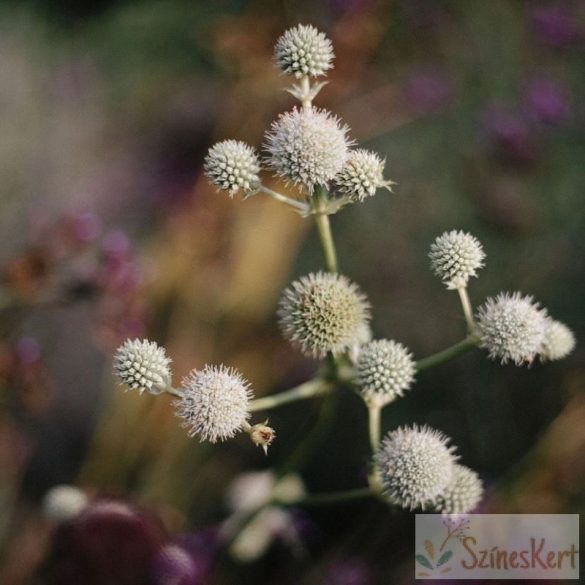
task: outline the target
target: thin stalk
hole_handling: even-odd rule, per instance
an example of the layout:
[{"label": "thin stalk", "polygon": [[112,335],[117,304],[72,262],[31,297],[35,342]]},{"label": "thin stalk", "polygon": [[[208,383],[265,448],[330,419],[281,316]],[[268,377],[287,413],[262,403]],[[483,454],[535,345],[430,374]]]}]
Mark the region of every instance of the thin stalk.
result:
[{"label": "thin stalk", "polygon": [[334,504],[376,496],[376,492],[369,487],[367,488],[360,488],[343,491],[309,495],[306,497],[289,503],[287,502],[276,502],[281,505],[304,506],[314,506]]},{"label": "thin stalk", "polygon": [[305,203],[301,202],[277,192],[262,185],[260,188],[260,192],[262,192],[268,195],[274,199],[278,201],[286,204],[304,213],[305,214],[309,212],[309,206]]},{"label": "thin stalk", "polygon": [[303,108],[310,108],[312,105],[312,100],[310,97],[310,89],[311,91],[309,76],[303,76],[301,80],[301,86],[304,97],[305,96],[302,100],[302,104]]},{"label": "thin stalk", "polygon": [[381,408],[377,406],[368,405],[369,438],[372,452],[376,453],[379,447],[381,434]]},{"label": "thin stalk", "polygon": [[421,371],[438,365],[448,361],[466,352],[476,346],[477,346],[477,338],[471,335],[463,340],[443,350],[432,355],[417,361],[416,366],[417,371]]},{"label": "thin stalk", "polygon": [[322,395],[331,391],[334,387],[333,383],[317,378],[316,378],[291,389],[277,394],[256,399],[251,401],[248,409],[253,412],[256,411],[272,409],[289,403]]},{"label": "thin stalk", "polygon": [[173,387],[170,386],[165,389],[165,391],[166,393],[178,398],[182,398],[182,394],[181,390],[173,388]]},{"label": "thin stalk", "polygon": [[313,207],[316,224],[325,261],[325,265],[328,272],[338,272],[338,265],[336,251],[328,215],[324,212],[323,208],[327,198],[327,192],[322,186],[315,186],[313,197]]},{"label": "thin stalk", "polygon": [[469,334],[473,334],[475,331],[475,323],[473,315],[473,311],[471,305],[468,293],[466,287],[458,287],[457,289],[467,325],[467,329]]}]

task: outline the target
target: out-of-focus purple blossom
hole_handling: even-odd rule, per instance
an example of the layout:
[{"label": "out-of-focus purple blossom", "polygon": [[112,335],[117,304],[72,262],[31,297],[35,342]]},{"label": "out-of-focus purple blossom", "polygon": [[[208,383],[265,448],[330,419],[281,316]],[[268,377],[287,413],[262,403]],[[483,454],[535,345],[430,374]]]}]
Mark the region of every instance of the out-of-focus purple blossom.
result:
[{"label": "out-of-focus purple blossom", "polygon": [[198,585],[202,582],[201,573],[196,564],[188,552],[179,546],[174,544],[170,544],[163,547],[155,557],[153,562],[152,571],[152,577],[154,585]]},{"label": "out-of-focus purple blossom", "polygon": [[526,88],[524,99],[527,113],[536,121],[551,125],[558,125],[568,120],[571,114],[570,102],[568,93],[565,88],[556,81],[552,79],[544,77],[540,77],[530,81]]},{"label": "out-of-focus purple blossom", "polygon": [[519,114],[509,109],[501,107],[491,107],[484,113],[484,128],[489,145],[493,152],[497,156],[504,162],[519,166],[529,166],[537,162],[540,158],[540,146],[538,138],[534,130],[525,118]]},{"label": "out-of-focus purple blossom", "polygon": [[448,106],[452,99],[453,95],[453,90],[452,83],[447,74],[443,72],[437,71],[425,70],[421,69],[410,74],[404,83],[403,88],[403,93],[406,105],[420,115],[431,115],[438,114]]},{"label": "out-of-focus purple blossom", "polygon": [[19,362],[23,365],[29,365],[37,363],[40,359],[41,355],[41,349],[39,343],[34,337],[28,336],[21,336],[16,342],[14,346],[14,351]]},{"label": "out-of-focus purple blossom", "polygon": [[126,258],[130,251],[130,241],[126,233],[121,230],[112,230],[104,235],[101,246],[103,254],[109,259],[113,259]]},{"label": "out-of-focus purple blossom", "polygon": [[79,515],[70,521],[61,524],[54,534],[52,544],[52,549],[47,569],[48,582],[57,585],[102,585],[109,583],[119,585],[143,585],[148,582],[153,561],[167,538],[163,526],[155,517],[126,503],[112,500],[101,500],[90,505]]},{"label": "out-of-focus purple blossom", "polygon": [[566,2],[564,6],[563,3],[537,6],[532,10],[531,18],[536,36],[543,43],[556,48],[562,48],[579,42],[583,37],[578,24],[573,15],[567,8],[568,2]]},{"label": "out-of-focus purple blossom", "polygon": [[91,212],[88,211],[84,212],[80,212],[73,215],[70,220],[71,234],[75,241],[82,243],[88,243],[94,241],[98,236],[101,230],[101,222],[98,216]]},{"label": "out-of-focus purple blossom", "polygon": [[371,569],[365,561],[360,558],[355,557],[337,560],[328,567],[324,576],[323,585],[369,585],[373,583],[373,577]]},{"label": "out-of-focus purple blossom", "polygon": [[367,10],[373,6],[376,0],[329,0],[329,4],[332,11],[337,14],[358,13]]}]

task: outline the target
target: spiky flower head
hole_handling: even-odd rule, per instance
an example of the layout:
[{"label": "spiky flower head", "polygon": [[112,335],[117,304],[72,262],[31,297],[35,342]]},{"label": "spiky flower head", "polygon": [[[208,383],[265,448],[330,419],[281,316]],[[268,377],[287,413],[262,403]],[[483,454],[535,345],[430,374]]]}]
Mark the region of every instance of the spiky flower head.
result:
[{"label": "spiky flower head", "polygon": [[280,326],[285,337],[305,355],[323,359],[328,352],[338,354],[347,349],[362,332],[369,319],[369,304],[360,289],[345,276],[331,273],[318,272],[309,274],[292,283],[284,293],[279,305]]},{"label": "spiky flower head", "polygon": [[477,507],[481,500],[483,495],[483,488],[482,483],[477,473],[467,467],[457,464],[455,464],[452,478],[445,490],[431,503],[431,507],[436,511],[448,514],[463,514],[471,512]]},{"label": "spiky flower head", "polygon": [[576,340],[572,331],[564,324],[549,317],[546,322],[545,335],[543,345],[540,354],[541,361],[556,361],[564,358],[572,352],[576,344]]},{"label": "spiky flower head", "polygon": [[176,415],[184,419],[183,426],[188,429],[189,436],[198,435],[201,441],[208,440],[212,443],[225,440],[232,437],[246,424],[249,417],[249,401],[252,396],[249,383],[234,369],[223,365],[217,366],[206,365],[203,370],[192,370],[182,381],[183,391],[181,398],[175,401]]},{"label": "spiky flower head", "polygon": [[327,111],[311,107],[292,110],[280,115],[278,119],[272,123],[270,130],[266,135],[264,148],[268,153],[266,164],[283,178],[311,189],[315,185],[326,185],[343,167],[347,160],[350,143],[347,137],[348,127],[340,124],[340,120]]},{"label": "spiky flower head", "polygon": [[541,351],[545,338],[547,319],[546,311],[533,302],[533,298],[529,296],[523,296],[518,291],[512,294],[502,292],[495,298],[488,298],[484,305],[478,310],[477,319],[478,332],[481,346],[488,350],[491,359],[500,359],[502,364],[512,361],[517,365],[531,363],[536,355]]},{"label": "spiky flower head", "polygon": [[335,178],[335,183],[339,192],[343,195],[349,196],[352,200],[362,202],[366,197],[374,195],[377,189],[382,188],[386,188],[391,191],[392,181],[385,180],[383,176],[385,161],[382,161],[376,153],[363,149],[358,149],[350,151],[348,159],[339,173]]},{"label": "spiky flower head", "polygon": [[441,278],[449,289],[454,289],[466,286],[470,277],[476,277],[478,269],[483,268],[485,255],[481,244],[473,235],[460,231],[454,230],[444,233],[438,237],[431,246],[429,255],[434,273]]},{"label": "spiky flower head", "polygon": [[128,339],[123,345],[118,348],[114,356],[113,369],[121,384],[125,385],[130,389],[137,389],[141,394],[145,391],[155,395],[159,394],[169,387],[171,381],[170,360],[166,355],[165,349],[161,347],[154,342],[136,339],[132,340]]},{"label": "spiky flower head", "polygon": [[244,142],[230,139],[217,143],[210,148],[205,159],[204,167],[205,173],[210,183],[220,190],[225,191],[232,197],[241,189],[248,195],[256,192],[260,185],[259,173],[261,168],[255,150]]},{"label": "spiky flower head", "polygon": [[425,426],[419,428],[415,425],[411,427],[402,427],[388,434],[375,456],[375,461],[385,494],[391,503],[411,510],[418,507],[424,507],[444,491],[452,480],[456,458],[453,447],[448,446],[448,440],[442,433]]},{"label": "spiky flower head", "polygon": [[402,395],[404,391],[408,389],[414,380],[415,364],[412,355],[406,347],[399,343],[391,340],[382,339],[369,342],[361,347],[357,365],[357,383],[360,393],[368,405],[382,407]]},{"label": "spiky flower head", "polygon": [[321,31],[310,25],[299,25],[286,31],[276,42],[274,53],[275,60],[278,67],[283,73],[300,78],[304,76],[311,76],[315,77],[325,75],[327,70],[333,67],[332,62],[334,55],[331,41]]}]

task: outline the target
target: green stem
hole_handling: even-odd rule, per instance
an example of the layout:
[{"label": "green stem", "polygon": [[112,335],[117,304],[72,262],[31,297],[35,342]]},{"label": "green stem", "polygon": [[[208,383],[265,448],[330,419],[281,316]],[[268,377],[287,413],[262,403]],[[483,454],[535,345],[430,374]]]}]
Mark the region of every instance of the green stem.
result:
[{"label": "green stem", "polygon": [[322,186],[316,185],[314,191],[312,198],[314,216],[325,260],[325,265],[328,272],[338,272],[338,266],[337,257],[329,220],[329,216],[325,213],[324,208],[327,198],[327,192]]},{"label": "green stem", "polygon": [[173,388],[173,387],[170,386],[165,389],[165,391],[166,393],[178,398],[182,398],[182,394],[181,390]]},{"label": "green stem", "polygon": [[477,338],[471,335],[463,340],[441,351],[420,360],[416,364],[417,371],[421,371],[436,366],[452,359],[460,355],[477,346]]},{"label": "green stem", "polygon": [[287,502],[279,503],[286,506],[290,505],[295,506],[315,506],[333,504],[371,497],[376,495],[375,491],[368,487],[369,488],[360,488],[343,491],[309,495],[306,497],[289,503]]},{"label": "green stem", "polygon": [[277,192],[270,189],[263,185],[260,187],[260,191],[268,195],[274,199],[278,201],[286,204],[300,211],[304,214],[307,214],[309,211],[309,206],[305,203],[301,202]]},{"label": "green stem", "polygon": [[250,402],[250,411],[266,410],[278,407],[295,401],[302,400],[322,395],[331,391],[334,387],[333,383],[317,378],[316,378],[291,389],[277,394],[256,399]]},{"label": "green stem", "polygon": [[369,434],[370,443],[372,452],[376,453],[379,447],[380,440],[381,434],[381,409],[379,406],[375,406],[369,405],[368,408]]},{"label": "green stem", "polygon": [[467,329],[469,334],[473,334],[475,331],[475,323],[472,309],[471,304],[466,287],[459,287],[457,289],[467,325]]}]

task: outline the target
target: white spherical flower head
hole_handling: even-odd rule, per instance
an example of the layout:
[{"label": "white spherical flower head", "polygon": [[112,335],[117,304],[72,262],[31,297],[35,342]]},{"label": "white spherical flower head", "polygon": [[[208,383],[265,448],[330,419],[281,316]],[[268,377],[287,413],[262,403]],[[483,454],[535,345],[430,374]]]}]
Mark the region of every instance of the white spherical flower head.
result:
[{"label": "white spherical flower head", "polygon": [[304,76],[311,76],[315,77],[325,75],[327,71],[333,67],[332,63],[334,55],[331,41],[321,32],[311,25],[299,25],[286,31],[277,41],[275,46],[274,55],[277,66],[283,73],[300,78]]},{"label": "white spherical flower head", "polygon": [[57,522],[61,522],[66,521],[78,515],[88,504],[88,498],[85,493],[73,486],[69,485],[58,485],[50,489],[45,495],[43,499],[42,508],[44,514],[47,519]]},{"label": "white spherical flower head", "polygon": [[184,419],[183,426],[188,429],[189,436],[197,435],[202,441],[207,440],[213,443],[233,437],[249,419],[249,402],[251,395],[249,383],[235,370],[222,365],[218,366],[212,366],[206,365],[203,370],[192,370],[188,376],[184,378],[182,383],[183,391],[181,398],[175,401],[176,415]]},{"label": "white spherical flower head", "polygon": [[159,394],[169,387],[171,381],[170,360],[166,355],[165,349],[150,341],[136,339],[127,341],[118,348],[114,356],[113,370],[120,382],[130,389],[138,389],[141,394],[146,391],[152,394]]},{"label": "white spherical flower head", "polygon": [[414,380],[415,368],[415,363],[409,350],[399,343],[391,340],[382,339],[370,342],[362,346],[357,364],[357,383],[359,391],[367,404],[378,407],[384,406],[403,394],[411,385]]},{"label": "white spherical flower head", "polygon": [[305,355],[323,359],[328,352],[338,354],[346,350],[362,332],[369,319],[369,305],[364,295],[356,285],[344,276],[336,274],[319,272],[310,274],[294,282],[284,293],[279,306],[280,325],[285,337]]},{"label": "white spherical flower head", "polygon": [[386,188],[391,191],[392,181],[385,180],[383,174],[385,162],[380,159],[377,154],[363,149],[357,149],[350,152],[349,157],[343,168],[335,178],[335,182],[338,192],[349,197],[354,201],[362,202],[366,197],[374,195],[378,188]]},{"label": "white spherical flower head", "polygon": [[572,331],[564,324],[550,318],[546,322],[545,336],[542,348],[540,354],[541,361],[554,361],[562,359],[569,355],[573,350],[576,344],[576,340]]},{"label": "white spherical flower head", "polygon": [[453,453],[454,449],[448,445],[448,440],[442,433],[427,427],[415,427],[403,427],[389,433],[383,442],[375,457],[375,462],[379,471],[384,493],[391,503],[411,510],[426,505],[444,491],[452,480],[456,458]]},{"label": "white spherical flower head", "polygon": [[350,143],[347,137],[348,127],[340,124],[339,120],[327,111],[311,107],[298,109],[282,114],[272,125],[266,136],[264,149],[269,153],[265,163],[282,178],[307,187],[311,190],[314,185],[327,185],[343,167],[347,160]]},{"label": "white spherical flower head", "polygon": [[447,514],[465,514],[471,512],[476,509],[483,496],[483,488],[482,483],[477,473],[470,469],[457,463],[454,467],[454,473],[451,481],[447,487],[430,505],[435,511]]},{"label": "white spherical flower head", "polygon": [[231,197],[241,189],[248,195],[256,192],[260,185],[259,173],[260,167],[258,158],[253,148],[241,141],[231,140],[226,140],[216,144],[209,149],[204,165],[205,174],[212,185],[223,191],[227,191]]},{"label": "white spherical flower head", "polygon": [[533,298],[529,296],[523,296],[519,293],[501,293],[494,299],[490,297],[478,311],[477,320],[478,331],[481,347],[488,350],[491,359],[500,359],[502,364],[512,361],[517,365],[532,362],[536,355],[540,353],[544,343],[547,321],[546,311],[533,302]]},{"label": "white spherical flower head", "polygon": [[453,230],[440,235],[431,246],[429,255],[434,273],[442,279],[449,289],[461,288],[467,286],[469,278],[477,276],[477,271],[484,266],[485,253],[479,241],[473,236],[462,231]]}]

